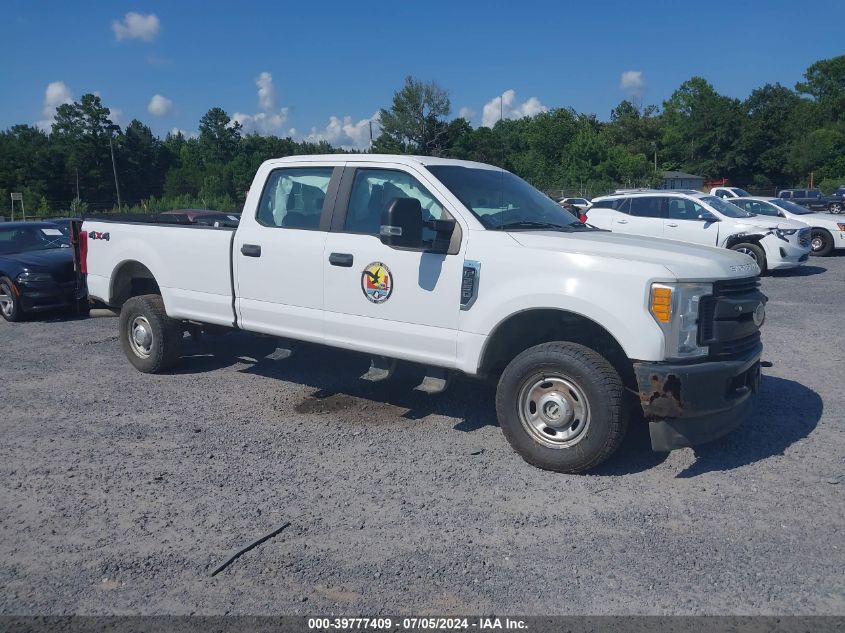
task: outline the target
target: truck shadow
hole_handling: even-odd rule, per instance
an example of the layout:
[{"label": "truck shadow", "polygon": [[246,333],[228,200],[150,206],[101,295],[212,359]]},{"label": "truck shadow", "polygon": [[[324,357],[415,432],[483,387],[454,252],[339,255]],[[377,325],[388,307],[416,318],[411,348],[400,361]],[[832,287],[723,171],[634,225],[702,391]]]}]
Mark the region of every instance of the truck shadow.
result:
[{"label": "truck shadow", "polygon": [[715,471],[726,471],[757,462],[776,455],[782,455],[791,445],[808,436],[816,427],[823,413],[823,402],[818,393],[795,381],[771,376],[764,376],[751,421],[733,433],[718,440],[695,449],[696,462],[676,476],[680,478],[688,478]]},{"label": "truck shadow", "polygon": [[[488,426],[498,426],[494,404],[495,390],[494,385],[466,380],[455,380],[444,393],[432,396],[412,390],[422,378],[422,368],[402,366],[389,381],[374,383],[358,379],[369,367],[369,357],[362,354],[301,343],[293,358],[281,361],[275,358],[276,343],[275,339],[240,333],[234,333],[197,344],[186,339],[185,356],[173,373],[186,374],[203,373],[239,364],[247,365],[241,372],[300,384],[316,390],[294,408],[301,413],[330,413],[347,407],[355,399],[406,410],[401,412],[382,411],[371,423],[388,424],[391,420],[418,421],[432,415],[441,415],[458,420],[453,429],[470,433]],[[695,449],[696,462],[676,476],[687,478],[715,471],[727,471],[782,454],[794,443],[808,436],[818,424],[823,410],[822,399],[816,392],[794,381],[765,375],[752,417],[742,428],[721,439]],[[617,453],[589,474],[597,476],[619,476],[650,470],[666,460],[668,453],[655,453],[651,449],[647,425],[641,416],[634,415],[626,437]]]},{"label": "truck shadow", "polygon": [[776,278],[803,277],[821,274],[827,272],[827,268],[814,265],[804,265],[792,269],[772,271],[769,273],[771,277]]}]

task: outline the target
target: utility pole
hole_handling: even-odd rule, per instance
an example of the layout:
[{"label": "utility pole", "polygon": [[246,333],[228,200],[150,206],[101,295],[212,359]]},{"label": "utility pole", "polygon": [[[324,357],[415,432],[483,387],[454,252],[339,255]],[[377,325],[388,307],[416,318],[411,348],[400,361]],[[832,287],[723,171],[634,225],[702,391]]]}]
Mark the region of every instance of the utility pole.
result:
[{"label": "utility pole", "polygon": [[109,128],[109,142],[111,158],[113,168],[113,172],[116,190],[118,209],[122,209],[122,206],[119,185],[112,139],[112,133],[115,126]]}]

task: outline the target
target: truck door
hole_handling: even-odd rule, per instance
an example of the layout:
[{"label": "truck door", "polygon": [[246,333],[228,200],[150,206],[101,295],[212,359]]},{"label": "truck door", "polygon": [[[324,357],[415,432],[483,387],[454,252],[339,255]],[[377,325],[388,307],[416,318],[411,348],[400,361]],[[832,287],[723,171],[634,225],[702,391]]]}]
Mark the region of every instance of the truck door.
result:
[{"label": "truck door", "polygon": [[448,367],[455,365],[464,244],[453,254],[436,254],[420,250],[400,249],[383,245],[378,237],[382,211],[394,198],[409,197],[420,200],[425,218],[448,219],[454,217],[446,210],[446,204],[430,192],[435,188],[425,175],[409,167],[384,169],[374,163],[345,168],[323,258],[325,273],[325,334],[327,343],[380,355]]},{"label": "truck door", "polygon": [[287,167],[275,169],[268,174],[256,211],[245,210],[243,216],[253,212],[255,217],[243,217],[236,233],[233,252],[240,324],[243,328],[278,336],[321,342],[323,335],[322,319],[323,301],[323,252],[329,226],[331,209],[342,171],[342,166],[316,166],[312,167]]},{"label": "truck door", "polygon": [[712,246],[718,246],[718,222],[712,221],[703,221],[699,219],[700,214],[710,213],[700,205],[687,198],[666,198],[667,205],[664,222],[664,238]]}]

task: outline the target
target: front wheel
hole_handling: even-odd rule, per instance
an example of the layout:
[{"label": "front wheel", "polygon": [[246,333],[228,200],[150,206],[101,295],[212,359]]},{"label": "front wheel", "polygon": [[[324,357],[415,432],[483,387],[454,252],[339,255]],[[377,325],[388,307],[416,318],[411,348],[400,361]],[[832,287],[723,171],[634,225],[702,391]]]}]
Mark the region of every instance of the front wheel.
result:
[{"label": "front wheel", "polygon": [[180,322],[167,316],[162,298],[158,295],[144,295],[129,299],[122,307],[119,320],[121,346],[130,362],[142,373],[159,373],[173,366],[179,360],[183,335],[183,328]]},{"label": "front wheel", "polygon": [[831,254],[834,247],[833,237],[829,232],[823,229],[813,229],[811,235],[811,254],[815,256],[819,256],[823,257]]},{"label": "front wheel", "polygon": [[496,399],[497,416],[504,435],[516,452],[532,465],[549,470],[567,473],[580,473],[594,468],[615,452],[623,439],[628,422],[628,412],[622,382],[618,374],[605,358],[585,346],[567,342],[551,342],[532,347],[515,357],[505,369],[498,384]]},{"label": "front wheel", "polygon": [[753,259],[760,269],[761,273],[766,273],[766,259],[764,249],[757,244],[749,243],[740,243],[731,247],[731,250],[745,254]]},{"label": "front wheel", "polygon": [[0,277],[0,314],[6,321],[15,322],[22,320],[23,316],[23,311],[21,307],[19,298],[16,292],[12,281],[6,277]]}]

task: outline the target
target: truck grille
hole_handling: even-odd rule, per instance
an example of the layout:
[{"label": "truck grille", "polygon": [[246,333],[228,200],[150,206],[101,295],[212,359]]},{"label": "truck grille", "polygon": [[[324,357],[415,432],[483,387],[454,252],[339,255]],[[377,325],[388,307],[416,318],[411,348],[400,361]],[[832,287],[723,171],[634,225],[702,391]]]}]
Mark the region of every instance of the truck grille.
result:
[{"label": "truck grille", "polygon": [[798,236],[798,243],[802,248],[806,248],[810,246],[811,233],[809,228],[799,229]]},{"label": "truck grille", "polygon": [[759,277],[752,277],[740,279],[715,281],[713,295],[702,299],[700,306],[698,339],[699,345],[709,345],[711,357],[722,359],[742,356],[760,345],[760,335],[759,328],[754,321],[754,312],[762,301],[764,304],[767,299],[759,289]]}]

